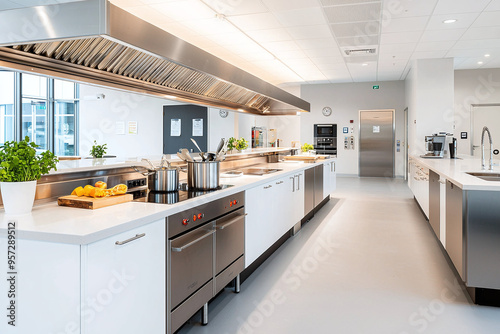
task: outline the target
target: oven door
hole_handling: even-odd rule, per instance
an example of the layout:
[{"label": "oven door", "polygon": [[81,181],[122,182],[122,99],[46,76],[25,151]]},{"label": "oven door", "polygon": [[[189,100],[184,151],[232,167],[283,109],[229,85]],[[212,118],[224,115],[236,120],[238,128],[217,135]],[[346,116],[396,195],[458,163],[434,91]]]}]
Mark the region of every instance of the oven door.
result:
[{"label": "oven door", "polygon": [[171,309],[173,309],[213,278],[213,261],[214,235],[215,231],[213,221],[183,235],[170,240],[171,258]]},{"label": "oven door", "polygon": [[336,124],[316,124],[315,126],[314,124],[314,129],[315,137],[336,137]]},{"label": "oven door", "polygon": [[244,254],[245,218],[244,207],[234,212],[217,220],[216,223],[216,274],[220,273],[237,259]]}]

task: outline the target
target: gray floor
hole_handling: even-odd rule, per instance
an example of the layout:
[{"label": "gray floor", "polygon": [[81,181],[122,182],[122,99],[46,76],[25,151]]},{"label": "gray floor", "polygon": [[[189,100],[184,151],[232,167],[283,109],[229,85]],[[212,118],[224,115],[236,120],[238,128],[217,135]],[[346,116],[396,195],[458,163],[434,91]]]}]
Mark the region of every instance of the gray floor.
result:
[{"label": "gray floor", "polygon": [[333,199],[294,237],[290,239],[276,252],[244,283],[240,294],[234,294],[228,289],[210,304],[210,323],[204,327],[197,324],[198,318],[194,317],[180,330],[178,334],[223,334],[386,333],[402,334],[421,333],[500,333],[500,308],[476,306],[469,301],[455,277],[404,181],[390,179],[338,178],[338,188]]}]

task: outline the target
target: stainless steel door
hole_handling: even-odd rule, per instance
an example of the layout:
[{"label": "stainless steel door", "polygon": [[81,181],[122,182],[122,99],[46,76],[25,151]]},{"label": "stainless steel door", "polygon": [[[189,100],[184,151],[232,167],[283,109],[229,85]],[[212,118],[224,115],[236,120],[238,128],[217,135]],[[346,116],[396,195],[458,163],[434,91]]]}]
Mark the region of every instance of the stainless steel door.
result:
[{"label": "stainless steel door", "polygon": [[362,110],[360,113],[360,129],[359,162],[359,175],[366,177],[394,177],[394,110]]},{"label": "stainless steel door", "polygon": [[319,165],[314,168],[314,207],[318,206],[322,201],[323,199],[323,165]]},{"label": "stainless steel door", "polygon": [[312,211],[314,207],[314,189],[315,181],[314,168],[308,168],[310,169],[305,170],[305,174],[304,195],[304,214],[306,215]]},{"label": "stainless steel door", "polygon": [[214,229],[214,223],[209,223],[170,241],[171,253],[171,306],[172,310],[183,301],[205,284],[213,278],[213,261]]},{"label": "stainless steel door", "polygon": [[216,221],[216,274],[220,273],[224,269],[237,259],[244,254],[244,246],[245,218],[244,207],[235,212],[221,218]]}]

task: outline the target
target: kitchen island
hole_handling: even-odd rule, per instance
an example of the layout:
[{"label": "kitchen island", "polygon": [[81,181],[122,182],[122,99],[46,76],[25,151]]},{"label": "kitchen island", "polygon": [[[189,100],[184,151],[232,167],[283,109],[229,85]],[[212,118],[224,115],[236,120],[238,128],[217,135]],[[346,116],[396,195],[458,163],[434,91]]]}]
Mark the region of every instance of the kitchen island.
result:
[{"label": "kitchen island", "polygon": [[[7,259],[9,242],[15,239],[14,267],[7,272],[12,272],[13,284],[6,280],[0,281],[0,291],[16,293],[11,299],[6,292],[2,294],[1,303],[8,306],[14,300],[12,314],[16,327],[5,321],[0,324],[1,333],[135,333],[139,332],[158,333],[169,333],[169,325],[166,320],[166,228],[166,218],[194,206],[208,204],[213,201],[243,191],[247,196],[246,217],[245,251],[257,258],[274,242],[301,219],[305,211],[297,210],[293,216],[288,214],[288,207],[268,206],[276,209],[275,219],[281,212],[286,219],[277,220],[267,217],[265,221],[271,231],[276,226],[270,240],[263,241],[262,234],[253,234],[250,230],[256,231],[252,223],[261,212],[252,208],[263,209],[252,202],[253,194],[262,193],[261,187],[286,185],[280,181],[289,180],[309,169],[329,164],[332,160],[313,163],[285,162],[258,166],[277,168],[282,170],[268,175],[221,178],[221,184],[230,184],[234,186],[171,205],[157,204],[134,201],[96,210],[88,210],[56,206],[55,202],[37,204],[30,215],[10,217],[0,212],[0,258]],[[303,192],[296,192],[283,187],[281,195],[304,194],[303,189],[297,182],[292,184]],[[124,162],[121,167],[135,165],[139,162]],[[75,171],[69,167],[65,171]],[[120,167],[114,163],[113,168]]]},{"label": "kitchen island", "polygon": [[411,155],[410,166],[409,184],[420,206],[429,219],[429,223],[450,259],[459,276],[464,283],[472,299],[479,304],[500,305],[500,232],[500,181],[488,180],[472,175],[478,173],[492,176],[499,171],[481,170],[481,163],[480,159],[464,156],[457,159],[428,159]]}]

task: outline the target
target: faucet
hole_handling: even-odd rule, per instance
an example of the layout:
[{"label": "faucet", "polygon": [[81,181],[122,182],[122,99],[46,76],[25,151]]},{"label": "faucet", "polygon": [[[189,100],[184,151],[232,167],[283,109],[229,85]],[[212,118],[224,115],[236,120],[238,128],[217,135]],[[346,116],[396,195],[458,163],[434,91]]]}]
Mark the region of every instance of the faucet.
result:
[{"label": "faucet", "polygon": [[481,153],[482,169],[484,170],[486,169],[485,165],[484,148],[484,136],[487,131],[488,135],[490,146],[490,155],[489,166],[489,170],[493,170],[493,147],[491,134],[489,130],[485,125],[482,130],[481,141]]}]

